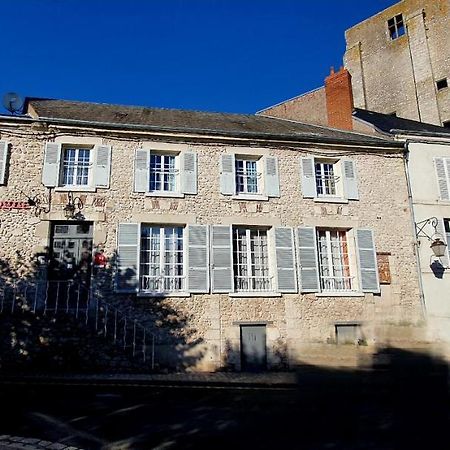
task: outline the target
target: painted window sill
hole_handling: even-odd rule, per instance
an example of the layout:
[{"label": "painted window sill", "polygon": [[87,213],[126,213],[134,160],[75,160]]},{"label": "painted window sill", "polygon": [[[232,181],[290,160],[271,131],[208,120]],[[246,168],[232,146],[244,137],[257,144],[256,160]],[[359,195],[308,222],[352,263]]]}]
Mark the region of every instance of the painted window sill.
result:
[{"label": "painted window sill", "polygon": [[231,292],[233,293],[229,293],[229,296],[233,298],[254,298],[259,297],[257,298],[266,297],[281,297],[282,295],[281,293],[277,292]]},{"label": "painted window sill", "polygon": [[336,291],[334,292],[323,292],[315,293],[316,297],[363,297],[366,295],[362,292],[358,292],[356,291],[350,292],[346,292]]},{"label": "painted window sill", "polygon": [[234,200],[247,201],[268,201],[268,196],[257,194],[237,194],[232,196],[233,201]]},{"label": "painted window sill", "polygon": [[329,203],[344,204],[348,204],[348,199],[346,199],[338,197],[333,197],[329,196],[331,197],[318,197],[314,198],[314,202],[321,203]]},{"label": "painted window sill", "polygon": [[176,192],[171,192],[159,191],[157,192],[146,192],[145,195],[147,197],[156,197],[175,198],[184,198],[185,196],[184,194]]},{"label": "painted window sill", "polygon": [[55,187],[55,192],[96,192],[96,188],[94,187],[86,186],[88,187],[76,186],[61,186],[59,187]]},{"label": "painted window sill", "polygon": [[137,293],[137,297],[158,298],[176,297],[179,298],[189,298],[191,293],[183,291],[179,291],[181,292],[170,292],[166,293],[152,292],[139,292]]}]

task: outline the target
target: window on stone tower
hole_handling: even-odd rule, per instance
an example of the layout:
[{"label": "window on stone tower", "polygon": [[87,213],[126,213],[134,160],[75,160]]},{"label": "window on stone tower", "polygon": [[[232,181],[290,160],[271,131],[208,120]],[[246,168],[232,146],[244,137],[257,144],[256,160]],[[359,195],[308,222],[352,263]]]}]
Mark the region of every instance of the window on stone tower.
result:
[{"label": "window on stone tower", "polygon": [[388,20],[388,27],[389,33],[391,40],[394,40],[403,35],[406,33],[406,29],[403,20],[402,14],[399,14]]},{"label": "window on stone tower", "polygon": [[443,79],[436,81],[436,84],[437,90],[441,90],[448,87],[448,83],[447,78],[443,78]]}]

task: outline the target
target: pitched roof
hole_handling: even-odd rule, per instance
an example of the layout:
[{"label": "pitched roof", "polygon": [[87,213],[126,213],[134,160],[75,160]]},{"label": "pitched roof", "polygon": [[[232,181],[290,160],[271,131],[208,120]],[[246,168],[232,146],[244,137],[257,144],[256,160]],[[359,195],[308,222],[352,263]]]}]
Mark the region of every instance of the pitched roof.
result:
[{"label": "pitched roof", "polygon": [[391,140],[381,137],[372,137],[361,134],[285,120],[255,115],[203,112],[184,110],[151,108],[136,106],[128,106],[61,100],[33,98],[27,98],[25,104],[25,112],[42,119],[70,121],[93,125],[98,124],[106,128],[135,128],[218,135],[296,140],[304,139],[308,140],[345,142],[371,145],[396,146]]},{"label": "pitched roof", "polygon": [[426,123],[411,120],[389,115],[357,108],[354,109],[353,116],[371,124],[381,131],[391,134],[394,130],[401,131],[423,132],[427,133],[441,133],[450,135],[450,129],[443,127]]}]

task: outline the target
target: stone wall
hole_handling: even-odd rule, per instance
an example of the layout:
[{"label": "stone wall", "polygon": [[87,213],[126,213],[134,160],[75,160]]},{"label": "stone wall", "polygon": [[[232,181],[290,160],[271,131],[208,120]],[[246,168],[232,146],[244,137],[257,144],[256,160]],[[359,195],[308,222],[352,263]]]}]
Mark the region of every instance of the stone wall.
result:
[{"label": "stone wall", "polygon": [[[236,224],[370,228],[375,232],[376,252],[388,252],[393,283],[382,286],[381,295],[367,294],[357,297],[326,297],[313,294],[284,294],[279,297],[267,298],[231,297],[226,294],[193,295],[189,297],[158,299],[115,294],[110,290],[104,290],[107,299],[147,323],[158,336],[157,360],[186,369],[212,370],[219,367],[240,368],[240,323],[267,323],[268,364],[270,368],[284,367],[307,360],[307,345],[327,344],[339,351],[335,343],[335,322],[361,322],[368,346],[384,340],[383,331],[386,324],[417,324],[421,319],[419,291],[413,246],[413,238],[402,154],[344,146],[304,143],[297,145],[240,144],[215,138],[206,139],[171,136],[144,135],[118,134],[60,129],[52,126],[47,130],[37,130],[32,126],[10,126],[2,124],[0,139],[10,141],[9,171],[6,186],[0,186],[0,200],[26,201],[25,195],[49,194],[40,182],[45,141],[100,143],[112,145],[112,170],[110,188],[82,194],[85,206],[83,212],[86,219],[94,222],[94,244],[103,247],[111,262],[101,283],[108,284],[108,274],[113,272],[116,252],[117,224],[121,222],[224,224]],[[51,220],[65,220],[62,210],[67,200],[67,193],[56,190],[52,194],[50,211],[44,201],[41,208],[0,210],[0,259],[12,273],[22,276],[43,277],[45,272],[36,261],[36,256],[48,247]],[[146,146],[196,151],[198,156],[198,194],[177,198],[149,197],[133,191],[134,150]],[[230,151],[248,154],[278,156],[281,196],[264,201],[241,201],[219,194],[219,159],[221,154]],[[328,155],[335,158],[346,154],[356,161],[360,200],[341,204],[321,203],[302,197],[299,173],[299,157],[312,154]]]}]

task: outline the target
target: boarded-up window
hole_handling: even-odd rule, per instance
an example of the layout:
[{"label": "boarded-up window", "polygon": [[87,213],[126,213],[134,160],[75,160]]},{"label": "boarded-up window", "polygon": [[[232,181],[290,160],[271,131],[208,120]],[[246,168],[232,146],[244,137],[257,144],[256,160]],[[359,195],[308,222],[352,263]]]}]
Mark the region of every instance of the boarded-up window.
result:
[{"label": "boarded-up window", "polygon": [[386,252],[381,252],[377,253],[377,263],[378,267],[379,277],[380,284],[391,284],[391,276],[389,263],[389,259],[390,253]]}]

